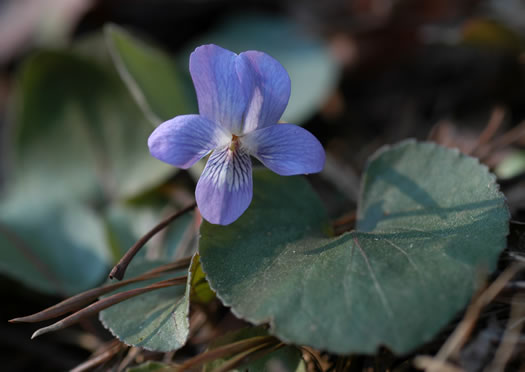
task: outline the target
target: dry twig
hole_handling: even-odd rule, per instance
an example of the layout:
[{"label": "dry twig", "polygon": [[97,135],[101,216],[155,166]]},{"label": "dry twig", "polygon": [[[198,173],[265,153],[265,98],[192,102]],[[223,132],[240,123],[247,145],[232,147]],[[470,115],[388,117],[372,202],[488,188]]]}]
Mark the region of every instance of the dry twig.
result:
[{"label": "dry twig", "polygon": [[[505,286],[517,273],[525,268],[524,264],[514,264],[506,269],[503,273],[470,304],[462,320],[452,333],[434,358],[432,363],[426,363],[425,371],[430,372],[437,372],[442,371],[447,365],[447,361],[450,356],[458,354],[460,349],[465,343],[474,327],[477,320],[483,308],[492,301]],[[418,356],[415,360],[416,365],[422,361],[430,357],[424,356]]]}]

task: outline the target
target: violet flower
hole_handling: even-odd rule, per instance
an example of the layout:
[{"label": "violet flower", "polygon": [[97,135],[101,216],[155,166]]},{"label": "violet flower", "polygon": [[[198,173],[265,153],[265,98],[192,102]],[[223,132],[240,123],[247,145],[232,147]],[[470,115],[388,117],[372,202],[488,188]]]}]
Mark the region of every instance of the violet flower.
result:
[{"label": "violet flower", "polygon": [[181,168],[186,169],[211,152],[209,159],[196,187],[196,201],[203,218],[214,224],[228,225],[241,216],[252,200],[252,168],[250,155],[255,157],[268,168],[280,175],[294,175],[321,172],[325,161],[325,153],[320,143],[311,133],[296,125],[288,124],[277,124],[287,105],[290,94],[290,79],[283,66],[267,54],[257,51],[247,51],[238,55],[215,45],[204,45],[196,49],[190,56],[190,71],[196,91],[200,115],[181,115],[165,122],[155,129],[149,138],[148,143],[151,154],[162,161]]}]

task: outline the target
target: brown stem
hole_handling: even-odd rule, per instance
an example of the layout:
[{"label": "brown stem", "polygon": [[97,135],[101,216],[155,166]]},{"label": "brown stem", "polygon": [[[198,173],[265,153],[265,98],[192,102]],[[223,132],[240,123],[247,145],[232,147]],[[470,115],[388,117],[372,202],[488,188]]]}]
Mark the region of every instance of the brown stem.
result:
[{"label": "brown stem", "polygon": [[209,361],[213,360],[251,349],[262,345],[266,346],[270,344],[274,344],[279,341],[273,336],[257,336],[252,338],[247,339],[232,343],[227,345],[221,346],[198,355],[186,361],[178,367],[178,371],[185,371],[203,364]]},{"label": "brown stem", "polygon": [[155,268],[139,276],[122,281],[86,291],[76,295],[37,313],[28,316],[11,319],[9,322],[14,323],[20,323],[22,322],[31,323],[43,321],[57,317],[69,312],[78,310],[90,303],[100,296],[113,291],[126,285],[154,278],[166,272],[181,269],[189,266],[192,257],[187,257],[172,263]]},{"label": "brown stem", "polygon": [[228,372],[241,365],[249,360],[254,361],[263,357],[285,346],[285,344],[283,343],[274,344],[270,343],[268,344],[259,345],[253,348],[240,353],[227,361],[219,367],[213,370],[212,372]]},{"label": "brown stem", "polygon": [[341,217],[335,221],[334,221],[332,225],[335,236],[338,236],[355,228],[355,226],[357,219],[357,211],[354,211]]},{"label": "brown stem", "polygon": [[109,278],[112,279],[122,280],[124,276],[126,270],[129,264],[133,258],[144,245],[156,234],[167,226],[176,219],[181,216],[190,211],[196,207],[196,203],[193,203],[165,219],[153,228],[141,238],[133,245],[113,268],[109,274]]},{"label": "brown stem", "polygon": [[476,155],[480,148],[486,144],[493,138],[497,131],[502,125],[505,114],[505,109],[500,106],[496,106],[493,110],[491,114],[490,118],[486,126],[478,138],[477,142],[471,150],[466,152],[468,154],[472,154]]},{"label": "brown stem", "polygon": [[524,121],[495,139],[484,148],[484,151],[478,151],[477,154],[480,159],[484,160],[494,151],[510,145],[514,143],[524,137],[525,137],[525,121]]},{"label": "brown stem", "polygon": [[32,335],[32,339],[46,333],[62,329],[76,323],[82,319],[95,314],[109,307],[131,298],[153,290],[164,288],[176,285],[184,284],[187,280],[187,276],[184,276],[158,282],[145,287],[132,289],[124,292],[117,293],[106,298],[102,299],[79,311],[49,326],[39,329]]},{"label": "brown stem", "polygon": [[111,359],[126,346],[117,340],[112,341],[107,348],[107,349],[100,353],[95,355],[86,361],[74,368],[69,372],[82,372],[90,370],[95,367],[108,361]]},{"label": "brown stem", "polygon": [[[470,304],[467,308],[462,320],[451,334],[435,356],[431,358],[431,362],[426,369],[429,372],[444,370],[443,366],[446,365],[448,359],[451,355],[455,355],[466,342],[473,329],[478,319],[482,309],[494,299],[511,279],[519,272],[525,268],[524,264],[514,264],[506,269],[496,279],[492,284],[478,295]],[[424,356],[419,356],[414,360],[415,364],[429,362]]]}]

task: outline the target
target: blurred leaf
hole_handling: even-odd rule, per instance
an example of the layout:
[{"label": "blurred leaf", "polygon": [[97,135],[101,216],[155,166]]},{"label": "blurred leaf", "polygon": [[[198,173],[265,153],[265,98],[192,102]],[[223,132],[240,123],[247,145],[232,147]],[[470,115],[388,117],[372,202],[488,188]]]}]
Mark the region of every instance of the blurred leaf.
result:
[{"label": "blurred leaf", "polygon": [[207,304],[215,298],[215,293],[211,289],[207,281],[200,262],[200,258],[198,254],[196,254],[192,262],[190,270],[192,274],[191,287],[191,299],[192,303]]},{"label": "blurred leaf", "polygon": [[178,218],[174,223],[170,224],[165,236],[163,245],[160,251],[160,256],[173,259],[177,257],[191,256],[196,252],[196,244],[195,239],[197,239],[198,227],[194,227],[195,219],[195,214],[190,212]]},{"label": "blurred leaf", "polygon": [[462,35],[463,43],[479,47],[483,47],[506,50],[511,52],[518,53],[524,49],[525,45],[525,40],[515,31],[508,27],[504,24],[493,20],[481,18],[472,18],[463,26]]},{"label": "blurred leaf", "polygon": [[[306,372],[306,367],[301,356],[301,352],[296,348],[292,346],[286,346],[252,362],[245,363],[235,369],[231,370],[233,372],[263,372],[267,371],[292,372]],[[225,335],[219,338],[210,344],[209,351],[219,347],[243,340],[258,336],[266,336],[269,334],[264,329],[251,327],[242,329]],[[217,359],[204,365],[203,372],[211,372],[220,367],[232,357]]]},{"label": "blurred leaf", "polygon": [[268,15],[254,14],[239,14],[230,17],[209,33],[191,43],[189,50],[180,60],[186,63],[189,59],[189,53],[200,45],[212,43],[238,53],[249,50],[259,50],[267,53],[279,61],[286,69],[290,75],[292,90],[289,104],[281,120],[300,125],[316,112],[323,104],[336,87],[339,76],[339,67],[328,51],[327,46],[307,32],[301,29],[287,18]]},{"label": "blurred leaf", "polygon": [[272,333],[284,341],[308,345],[335,353],[374,353],[381,344],[400,354],[408,352],[430,339],[466,305],[477,285],[476,279],[479,269],[494,270],[499,253],[505,247],[509,215],[503,195],[499,192],[493,175],[475,159],[433,144],[407,141],[396,146],[383,149],[372,158],[364,175],[358,212],[357,230],[332,238],[326,236],[328,221],[323,205],[303,177],[280,177],[268,171],[255,171],[253,201],[246,213],[236,222],[226,227],[202,222],[199,250],[203,267],[211,286],[226,306],[230,306],[236,315],[255,324],[270,323]]},{"label": "blurred leaf", "polygon": [[66,52],[48,52],[38,53],[26,62],[20,74],[20,83],[16,93],[16,101],[14,139],[15,177],[32,177],[27,181],[44,179],[56,186],[45,192],[55,191],[62,201],[65,193],[76,198],[91,197],[98,191],[103,190],[108,198],[130,197],[157,184],[173,172],[174,168],[160,162],[149,155],[147,139],[152,129],[130,96],[127,90],[111,66],[103,66],[87,58]]},{"label": "blurred leaf", "polygon": [[[184,286],[177,286],[160,289],[126,300],[103,311],[99,314],[99,318],[105,327],[117,338],[128,345],[141,347],[150,350],[164,352],[175,350],[183,346],[187,339],[189,332],[189,295],[190,285],[188,280],[188,284]],[[126,273],[127,278],[136,276],[156,267],[170,262],[169,260],[155,261],[142,260],[133,260]],[[129,285],[121,288],[118,292],[145,286],[152,283],[184,275],[188,271],[178,271],[165,274],[158,278]]]},{"label": "blurred leaf", "polygon": [[525,172],[525,151],[516,151],[507,155],[496,167],[495,172],[498,177],[502,179],[508,179],[519,175]]},{"label": "blurred leaf", "polygon": [[521,0],[488,0],[483,3],[483,12],[488,18],[496,20],[520,33],[521,35],[525,35],[525,17],[522,16],[525,14],[525,3]]},{"label": "blurred leaf", "polygon": [[108,269],[109,259],[106,252],[104,231],[97,216],[87,208],[76,203],[70,203],[61,205],[29,204],[14,203],[8,206],[4,203],[0,212],[0,271],[14,277],[30,287],[49,293],[69,295],[82,291],[99,284]]},{"label": "blurred leaf", "polygon": [[[178,115],[196,113],[197,109],[195,93],[188,80],[188,75],[180,70],[174,59],[159,49],[132,36],[121,28],[115,25],[110,25],[105,28],[106,40],[114,62],[122,78],[138,103],[154,125]],[[188,60],[183,65],[185,72],[188,68]]]},{"label": "blurred leaf", "polygon": [[21,195],[21,199],[26,199],[28,195],[36,201],[40,199],[54,200],[75,199],[85,199],[89,197],[95,197],[100,190],[97,171],[99,167],[97,156],[91,143],[95,134],[86,130],[87,127],[98,125],[93,121],[101,119],[99,105],[103,105],[105,93],[110,88],[104,72],[97,66],[72,54],[61,52],[41,52],[28,59],[22,67],[18,75],[18,84],[15,90],[14,123],[10,147],[13,164],[10,181],[17,184],[9,190]]},{"label": "blurred leaf", "polygon": [[[113,201],[134,195],[157,184],[173,172],[174,168],[163,164],[150,156],[147,146],[147,138],[152,129],[141,113],[113,68],[70,52],[46,51],[34,55],[25,62],[18,76],[13,109],[13,126],[7,151],[11,162],[11,172],[5,192],[0,201],[0,223],[3,227],[0,249],[4,257],[0,270],[21,280],[32,287],[54,293],[70,294],[87,289],[102,280],[110,260],[104,241],[104,227],[94,210]],[[41,279],[44,270],[48,281]],[[24,256],[31,261],[24,263]]]},{"label": "blurred leaf", "polygon": [[[124,204],[115,204],[110,206],[106,213],[106,226],[112,247],[113,254],[117,261],[132,245],[151,229],[158,224],[165,214],[165,207],[170,203],[166,201],[164,206],[148,205],[136,206]],[[152,238],[138,254],[139,256],[143,256],[147,255],[149,259],[173,259],[180,244],[184,242],[185,236],[193,221],[193,213],[187,213],[179,218],[162,231]]]},{"label": "blurred leaf", "polygon": [[[2,270],[36,289],[65,295],[84,290],[98,283],[107,269],[108,261],[105,252],[103,229],[93,212],[78,202],[91,196],[96,197],[100,190],[96,180],[96,160],[91,152],[86,134],[82,129],[86,119],[81,102],[88,102],[87,92],[94,87],[95,79],[101,72],[98,68],[68,55],[53,52],[39,54],[27,61],[21,71],[16,92],[16,102],[13,134],[11,142],[12,175],[0,205],[0,222],[3,226],[0,249],[2,257]],[[74,81],[67,74],[67,66],[78,68],[81,72]],[[105,90],[106,82],[102,80],[99,89]],[[80,91],[76,84],[84,87]],[[62,78],[61,69],[65,70]]]}]

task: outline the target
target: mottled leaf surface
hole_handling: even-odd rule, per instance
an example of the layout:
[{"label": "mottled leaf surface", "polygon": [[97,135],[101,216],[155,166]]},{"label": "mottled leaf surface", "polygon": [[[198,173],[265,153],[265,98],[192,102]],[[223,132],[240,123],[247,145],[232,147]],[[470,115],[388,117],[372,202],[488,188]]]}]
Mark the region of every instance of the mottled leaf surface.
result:
[{"label": "mottled leaf surface", "polygon": [[[165,352],[175,350],[183,346],[187,339],[189,332],[189,293],[190,283],[182,285],[155,290],[130,299],[113,306],[101,312],[99,317],[104,326],[111,331],[113,335],[126,344],[156,351]],[[132,262],[126,273],[126,278],[131,278],[170,261],[148,261],[143,259]],[[186,270],[175,272],[170,272],[158,278],[122,287],[118,292],[148,285],[159,281],[187,274]]]},{"label": "mottled leaf surface", "polygon": [[303,177],[279,177],[264,169],[254,174],[254,198],[247,212],[232,225],[224,227],[203,222],[199,249],[202,263],[210,284],[224,304],[230,306],[235,314],[256,324],[270,323],[272,333],[285,341],[307,345],[337,353],[373,353],[383,344],[397,353],[406,353],[430,339],[466,305],[476,287],[477,274],[483,270],[494,271],[498,256],[505,245],[509,215],[504,199],[487,168],[474,159],[433,144],[408,141],[380,150],[370,161],[363,177],[356,230],[336,237],[328,237],[329,221],[320,201]]}]

